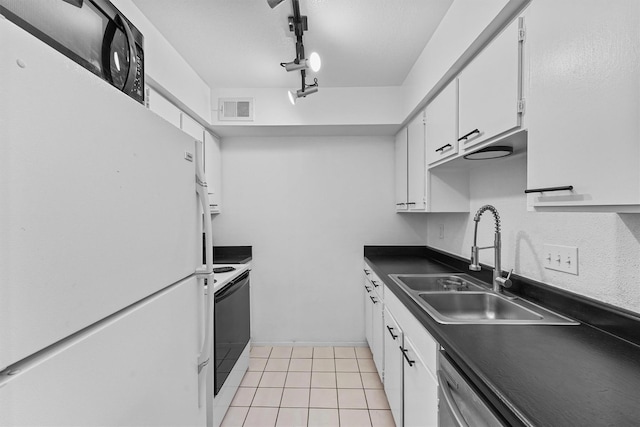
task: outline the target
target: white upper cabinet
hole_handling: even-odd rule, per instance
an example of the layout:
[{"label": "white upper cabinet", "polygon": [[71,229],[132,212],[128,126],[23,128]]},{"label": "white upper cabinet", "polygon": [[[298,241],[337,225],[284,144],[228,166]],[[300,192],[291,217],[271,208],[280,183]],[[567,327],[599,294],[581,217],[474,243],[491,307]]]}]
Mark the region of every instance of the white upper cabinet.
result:
[{"label": "white upper cabinet", "polygon": [[146,89],[146,104],[149,109],[175,126],[175,127],[180,128],[181,124],[181,110],[152,88],[148,87]]},{"label": "white upper cabinet", "polygon": [[183,131],[199,141],[204,141],[204,127],[196,121],[184,113],[181,113],[181,125],[180,127]]},{"label": "white upper cabinet", "polygon": [[[617,212],[640,211],[640,28],[640,3],[636,0],[598,1],[585,2],[578,0],[535,0],[526,12],[530,96],[527,100],[527,121],[529,129],[527,168],[527,185],[529,190],[548,190],[531,193],[528,202],[530,207],[557,207],[575,210],[604,210]],[[573,190],[558,190],[571,185]]]},{"label": "white upper cabinet", "polygon": [[221,148],[221,142],[215,137],[205,130],[204,133],[204,165],[205,175],[208,187],[210,206],[212,213],[219,213],[221,208],[222,167]]},{"label": "white upper cabinet", "polygon": [[456,78],[444,88],[437,97],[430,102],[426,109],[426,153],[427,161],[429,165],[458,154],[458,82]]},{"label": "white upper cabinet", "polygon": [[426,184],[425,179],[426,166],[425,151],[425,131],[424,118],[423,114],[419,114],[404,128],[396,135],[395,147],[396,183],[396,207],[397,211],[410,211],[424,212],[425,206],[425,188]]},{"label": "white upper cabinet", "polygon": [[397,211],[406,211],[407,209],[408,170],[407,159],[407,128],[402,128],[395,138],[395,186],[396,208]]},{"label": "white upper cabinet", "polygon": [[516,19],[482,50],[462,72],[459,77],[459,140],[461,149],[467,150],[479,144],[504,135],[519,128],[521,124],[521,56],[522,44],[519,27],[520,20]]},{"label": "white upper cabinet", "polygon": [[407,159],[408,176],[407,203],[409,211],[424,211],[425,207],[425,174],[426,170],[425,149],[425,131],[424,114],[419,114],[408,124],[408,133],[407,142],[408,150]]}]

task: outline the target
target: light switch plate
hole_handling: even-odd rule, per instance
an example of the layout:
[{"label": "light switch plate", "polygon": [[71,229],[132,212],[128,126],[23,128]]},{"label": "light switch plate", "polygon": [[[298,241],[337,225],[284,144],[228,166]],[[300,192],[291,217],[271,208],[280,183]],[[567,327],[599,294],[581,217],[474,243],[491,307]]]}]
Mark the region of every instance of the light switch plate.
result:
[{"label": "light switch plate", "polygon": [[576,275],[578,275],[578,247],[544,244],[543,259],[543,264],[545,268],[553,270],[560,271]]}]

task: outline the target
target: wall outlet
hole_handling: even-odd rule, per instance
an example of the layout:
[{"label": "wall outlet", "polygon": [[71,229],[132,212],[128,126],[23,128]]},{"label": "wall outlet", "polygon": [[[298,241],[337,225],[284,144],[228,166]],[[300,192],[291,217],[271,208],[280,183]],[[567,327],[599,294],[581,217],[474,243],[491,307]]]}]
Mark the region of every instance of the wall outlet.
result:
[{"label": "wall outlet", "polygon": [[562,246],[558,245],[544,244],[543,263],[545,268],[564,272],[576,275],[578,275],[578,248],[570,246]]},{"label": "wall outlet", "polygon": [[445,228],[444,224],[439,224],[439,239],[444,239],[445,235],[444,234]]}]

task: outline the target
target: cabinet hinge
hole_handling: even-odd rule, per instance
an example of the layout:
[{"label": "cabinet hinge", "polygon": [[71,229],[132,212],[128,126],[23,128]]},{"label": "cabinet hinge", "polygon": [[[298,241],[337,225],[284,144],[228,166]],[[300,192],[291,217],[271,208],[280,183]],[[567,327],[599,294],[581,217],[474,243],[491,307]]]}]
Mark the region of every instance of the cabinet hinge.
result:
[{"label": "cabinet hinge", "polygon": [[517,101],[517,113],[524,113],[526,103],[524,98]]},{"label": "cabinet hinge", "polygon": [[526,34],[526,30],[523,28],[519,28],[518,31],[518,42],[524,42],[525,40]]}]

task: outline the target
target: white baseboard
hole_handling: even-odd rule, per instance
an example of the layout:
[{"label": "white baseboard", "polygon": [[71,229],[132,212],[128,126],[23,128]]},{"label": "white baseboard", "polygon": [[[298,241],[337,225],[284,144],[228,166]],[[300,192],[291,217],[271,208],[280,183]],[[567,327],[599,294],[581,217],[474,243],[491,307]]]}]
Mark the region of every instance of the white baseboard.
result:
[{"label": "white baseboard", "polygon": [[298,341],[294,342],[288,341],[273,342],[257,341],[251,341],[251,346],[281,346],[304,347],[323,347],[327,346],[340,347],[368,347],[367,341],[345,342],[302,342]]}]

